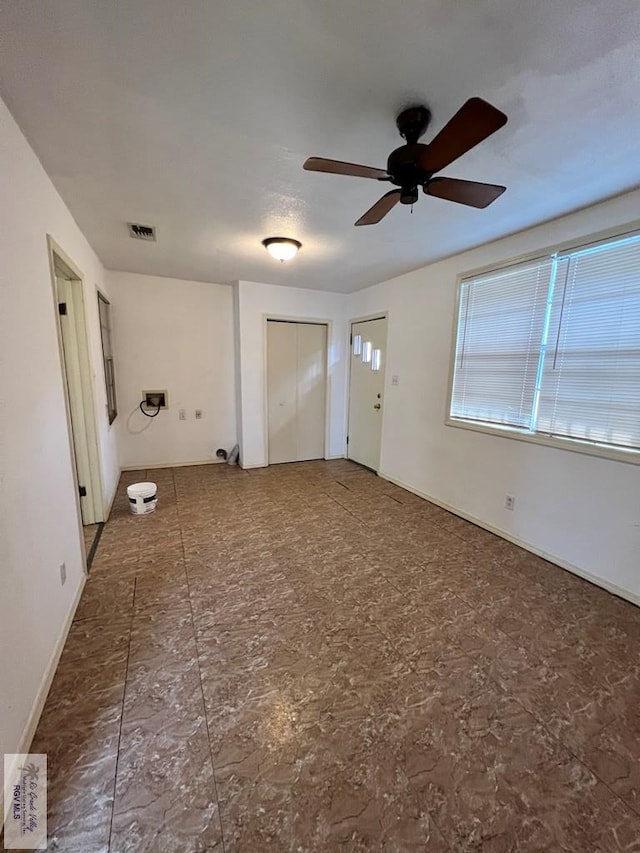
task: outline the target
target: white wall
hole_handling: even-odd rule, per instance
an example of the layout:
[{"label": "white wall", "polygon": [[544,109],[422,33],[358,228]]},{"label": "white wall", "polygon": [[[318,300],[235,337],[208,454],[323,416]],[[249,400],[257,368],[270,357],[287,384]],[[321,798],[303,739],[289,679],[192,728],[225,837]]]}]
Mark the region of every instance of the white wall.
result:
[{"label": "white wall", "polygon": [[[231,286],[109,271],[107,275],[110,293],[116,382],[119,416],[117,420],[120,461],[123,468],[171,465],[214,461],[217,447],[230,451],[236,441],[235,377],[233,295]],[[139,411],[142,390],[168,390],[169,409],[151,420]],[[203,419],[195,420],[195,409],[202,409]],[[178,420],[181,408],[186,410],[186,421]]]},{"label": "white wall", "polygon": [[[381,463],[382,474],[541,551],[640,602],[640,466],[445,426],[457,274],[488,264],[497,264],[525,253],[633,221],[640,210],[640,190],[465,253],[349,296],[346,316],[350,318],[388,309],[389,325]],[[505,494],[516,495],[516,511],[504,510]],[[393,374],[399,375],[399,386],[390,385]]]},{"label": "white wall", "polygon": [[[39,711],[38,693],[48,686],[47,677],[85,577],[84,572],[57,329],[57,324],[46,239],[49,233],[83,273],[102,470],[104,498],[109,501],[115,489],[119,472],[114,433],[108,428],[97,304],[96,285],[104,287],[102,265],[84,238],[4,104],[0,101],[0,276],[3,321],[0,342],[0,753],[16,752],[30,735],[29,726]],[[67,582],[61,587],[59,566],[66,562]]]},{"label": "white wall", "polygon": [[343,456],[345,447],[346,355],[347,332],[344,314],[346,297],[342,294],[241,281],[235,285],[238,335],[237,343],[239,362],[240,432],[242,436],[241,459],[243,467],[259,467],[267,464],[266,395],[266,336],[265,317],[272,317],[330,321],[328,340],[328,418],[325,457]]}]

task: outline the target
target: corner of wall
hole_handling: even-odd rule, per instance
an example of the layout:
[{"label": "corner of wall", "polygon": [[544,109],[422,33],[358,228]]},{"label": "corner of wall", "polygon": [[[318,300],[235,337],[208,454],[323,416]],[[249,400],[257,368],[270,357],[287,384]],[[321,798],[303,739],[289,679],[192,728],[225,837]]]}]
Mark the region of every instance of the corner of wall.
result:
[{"label": "corner of wall", "polygon": [[242,358],[240,332],[240,281],[235,281],[232,286],[233,298],[233,307],[234,325],[233,329],[234,339],[234,355],[235,395],[236,423],[237,440],[240,450],[240,457],[242,460],[243,444],[242,400]]}]

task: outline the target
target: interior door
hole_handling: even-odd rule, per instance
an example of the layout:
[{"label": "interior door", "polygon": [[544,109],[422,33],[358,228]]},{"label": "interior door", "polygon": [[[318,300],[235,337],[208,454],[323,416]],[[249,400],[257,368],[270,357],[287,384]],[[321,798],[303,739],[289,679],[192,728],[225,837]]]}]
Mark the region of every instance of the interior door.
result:
[{"label": "interior door", "polygon": [[[350,384],[349,403],[348,458],[376,471],[379,469],[382,422],[387,321],[385,317],[377,319],[353,323],[351,329]],[[354,340],[360,345],[354,348]]]},{"label": "interior door", "polygon": [[326,398],[326,325],[275,321],[267,321],[267,371],[269,464],[324,458],[324,447]]},{"label": "interior door", "polygon": [[80,356],[77,332],[77,326],[71,282],[59,275],[56,279],[58,302],[59,306],[64,306],[59,317],[62,337],[67,395],[71,420],[74,463],[77,484],[80,497],[80,504],[83,526],[96,522],[91,492],[91,479],[88,442],[83,400]]},{"label": "interior door", "polygon": [[295,324],[268,321],[267,326],[268,417],[269,460],[270,464],[297,460],[297,332]]}]

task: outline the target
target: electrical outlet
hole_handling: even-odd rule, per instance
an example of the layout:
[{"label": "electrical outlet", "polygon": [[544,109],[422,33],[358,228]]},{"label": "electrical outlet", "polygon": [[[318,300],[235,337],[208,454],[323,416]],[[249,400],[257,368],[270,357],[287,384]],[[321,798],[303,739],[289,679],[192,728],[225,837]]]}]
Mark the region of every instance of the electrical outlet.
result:
[{"label": "electrical outlet", "polygon": [[504,505],[507,510],[513,511],[515,506],[515,497],[511,495],[506,495]]},{"label": "electrical outlet", "polygon": [[184,421],[186,420],[186,410],[182,407],[179,411],[179,420]]},{"label": "electrical outlet", "polygon": [[62,562],[59,567],[61,585],[64,586],[64,585],[66,581],[66,566],[65,562]]},{"label": "electrical outlet", "polygon": [[202,419],[203,417],[203,411],[200,409],[196,409],[195,412],[195,418],[198,419]]}]

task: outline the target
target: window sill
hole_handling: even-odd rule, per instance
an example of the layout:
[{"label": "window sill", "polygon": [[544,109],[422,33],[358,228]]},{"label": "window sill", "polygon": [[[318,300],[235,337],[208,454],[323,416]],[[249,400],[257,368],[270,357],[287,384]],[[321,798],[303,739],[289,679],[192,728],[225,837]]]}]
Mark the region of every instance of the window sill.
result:
[{"label": "window sill", "polygon": [[523,441],[598,457],[616,461],[634,464],[640,464],[640,450],[616,448],[604,445],[569,438],[549,436],[542,434],[525,432],[516,428],[485,423],[451,418],[446,418],[445,425],[451,427],[466,429],[484,434]]}]

